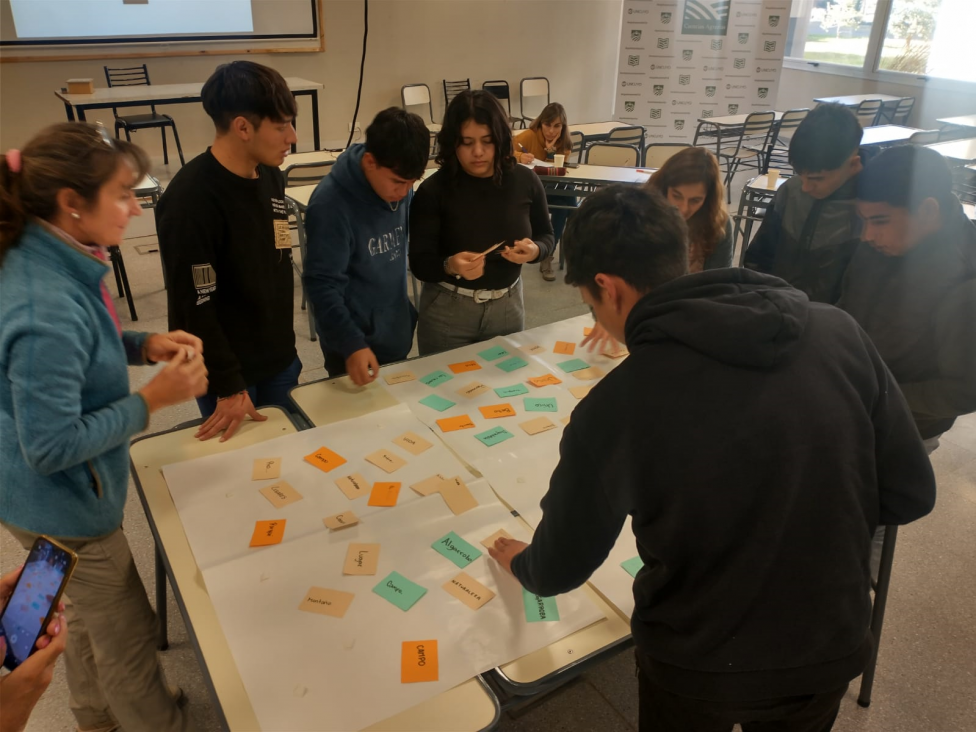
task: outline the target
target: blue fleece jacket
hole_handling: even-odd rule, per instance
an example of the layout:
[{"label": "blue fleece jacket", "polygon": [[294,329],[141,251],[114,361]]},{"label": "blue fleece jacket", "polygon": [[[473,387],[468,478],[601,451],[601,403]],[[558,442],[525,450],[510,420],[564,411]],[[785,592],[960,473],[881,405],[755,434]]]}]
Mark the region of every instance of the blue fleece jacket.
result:
[{"label": "blue fleece jacket", "polygon": [[147,427],[148,411],[143,397],[129,392],[127,363],[142,363],[141,348],[148,334],[127,332],[121,337],[102,299],[100,287],[108,268],[105,262],[69,244],[39,224],[29,224],[16,247],[8,252],[0,270],[0,509],[1,521],[28,531],[68,538],[92,538],[109,534],[121,525],[128,482],[128,438]]},{"label": "blue fleece jacket", "polygon": [[310,200],[305,219],[308,237],[304,276],[305,290],[312,304],[323,353],[336,353],[345,358],[360,349],[370,347],[381,364],[405,359],[411,349],[417,313],[407,298],[407,251],[409,206],[413,193],[397,204],[388,204],[373,191],[360,166],[366,146],[357,143],[341,155],[330,173],[318,185]]}]

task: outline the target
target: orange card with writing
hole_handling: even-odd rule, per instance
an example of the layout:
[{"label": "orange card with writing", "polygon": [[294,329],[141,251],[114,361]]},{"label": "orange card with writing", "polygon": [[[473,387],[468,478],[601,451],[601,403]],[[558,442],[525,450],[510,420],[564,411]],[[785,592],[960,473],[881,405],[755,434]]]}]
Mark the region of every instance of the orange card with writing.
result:
[{"label": "orange card with writing", "polygon": [[256,522],[255,528],[250,543],[250,547],[258,547],[274,545],[280,543],[283,539],[286,523],[286,519],[277,519],[273,520]]},{"label": "orange card with writing", "polygon": [[534,386],[539,387],[550,385],[556,385],[562,383],[560,379],[550,373],[545,375],[531,378],[527,381]]},{"label": "orange card with writing", "polygon": [[516,416],[516,413],[511,404],[506,403],[502,404],[479,407],[479,410],[485,419],[489,419]]},{"label": "orange card with writing", "polygon": [[436,421],[443,432],[449,432],[464,429],[473,428],[474,424],[467,415],[461,415],[455,417],[440,419]]},{"label": "orange card with writing", "polygon": [[439,681],[437,640],[424,640],[422,641],[406,641],[402,643],[401,670],[401,683]]},{"label": "orange card with writing", "polygon": [[325,447],[321,447],[313,453],[304,457],[306,461],[324,471],[328,472],[348,462],[341,456]]},{"label": "orange card with writing", "polygon": [[368,503],[368,505],[372,506],[391,507],[396,505],[401,486],[401,482],[376,482],[373,486]]},{"label": "orange card with writing", "polygon": [[557,354],[572,355],[575,351],[575,344],[570,342],[557,341],[554,348],[553,352]]},{"label": "orange card with writing", "polygon": [[461,362],[449,365],[449,369],[456,374],[477,370],[482,368],[476,361],[472,360],[469,361]]}]

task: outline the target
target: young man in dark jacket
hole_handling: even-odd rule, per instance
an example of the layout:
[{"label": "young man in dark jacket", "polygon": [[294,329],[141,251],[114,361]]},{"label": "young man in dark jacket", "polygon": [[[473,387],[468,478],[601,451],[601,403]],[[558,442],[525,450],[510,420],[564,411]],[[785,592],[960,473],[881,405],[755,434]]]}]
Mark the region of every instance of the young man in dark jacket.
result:
[{"label": "young man in dark jacket", "polygon": [[798,127],[789,144],[789,160],[796,174],[781,185],[768,209],[759,230],[747,250],[744,263],[747,268],[782,278],[817,302],[835,303],[839,297],[841,282],[848,263],[857,245],[860,228],[855,209],[856,177],[863,165],[859,149],[863,131],[854,114],[848,108],[835,104],[825,104],[813,109]]},{"label": "young man in dark jacket", "polygon": [[332,377],[348,372],[355,384],[364,385],[376,379],[380,365],[406,359],[412,345],[417,312],[407,298],[407,250],[409,211],[414,182],[422,176],[429,158],[430,134],[421,118],[396,107],[380,112],[366,130],[366,143],[352,146],[340,156],[329,175],[322,180],[311,197],[306,216],[308,239],[303,279],[312,306],[327,370]]},{"label": "young man in dark jacket", "polygon": [[685,227],[675,209],[656,193],[614,185],[587,198],[565,232],[567,276],[611,335],[625,342],[631,354],[578,405],[561,441],[560,459],[542,503],[543,517],[530,545],[502,539],[489,551],[531,592],[549,597],[580,585],[604,562],[629,514],[644,565],[635,579],[632,628],[640,664],[641,730],[691,732],[780,720],[793,732],[829,730],[849,681],[861,673],[871,654],[869,554],[873,529],[880,523],[903,524],[928,514],[934,503],[934,476],[903,397],[868,338],[848,315],[834,307],[810,302],[806,295],[776,279],[742,269],[722,269],[684,276],[686,269]]}]

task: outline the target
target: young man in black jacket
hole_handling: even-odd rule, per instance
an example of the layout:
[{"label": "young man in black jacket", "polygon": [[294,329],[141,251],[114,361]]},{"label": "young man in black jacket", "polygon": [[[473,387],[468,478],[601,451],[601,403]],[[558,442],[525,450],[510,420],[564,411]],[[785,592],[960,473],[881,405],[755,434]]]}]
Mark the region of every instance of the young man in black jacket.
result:
[{"label": "young man in black jacket", "polygon": [[779,720],[791,732],[830,730],[849,681],[861,673],[871,655],[869,557],[872,533],[878,524],[904,524],[927,514],[934,504],[934,477],[910,413],[892,377],[866,335],[844,311],[815,302],[778,279],[736,268],[686,275],[685,227],[676,211],[657,193],[614,185],[588,197],[565,231],[567,282],[578,287],[598,320],[631,354],[578,405],[561,441],[561,458],[542,503],[543,517],[530,545],[501,539],[490,551],[531,592],[550,597],[580,585],[604,562],[629,514],[644,565],[635,579],[632,628],[640,664],[641,730],[693,732]]},{"label": "young man in black jacket", "polygon": [[296,351],[293,325],[294,293],[289,225],[280,166],[296,138],[293,123],[297,109],[293,95],[278,71],[245,60],[219,66],[201,90],[204,109],[214,122],[217,134],[213,146],[179,170],[157,205],[157,227],[161,254],[168,280],[169,327],[189,331],[204,341],[211,391],[197,402],[205,421],[196,436],[207,440],[223,431],[222,441],[231,438],[244,418],[264,421],[256,408],[271,404],[288,408],[288,390],[296,384],[302,367]]}]

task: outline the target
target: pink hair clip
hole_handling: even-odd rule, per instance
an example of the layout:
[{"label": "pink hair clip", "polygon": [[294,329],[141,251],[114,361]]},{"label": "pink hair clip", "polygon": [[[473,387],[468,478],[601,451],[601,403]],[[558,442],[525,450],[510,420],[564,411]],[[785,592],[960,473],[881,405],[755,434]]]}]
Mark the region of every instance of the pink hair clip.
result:
[{"label": "pink hair clip", "polygon": [[21,169],[21,152],[16,149],[9,149],[5,155],[8,167],[12,173],[19,173]]}]

